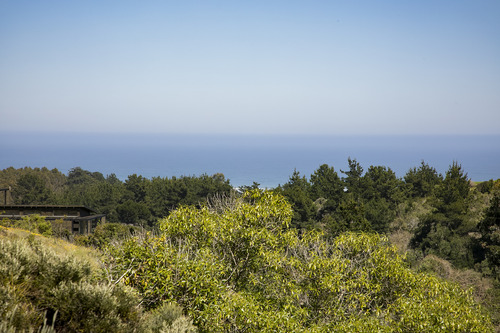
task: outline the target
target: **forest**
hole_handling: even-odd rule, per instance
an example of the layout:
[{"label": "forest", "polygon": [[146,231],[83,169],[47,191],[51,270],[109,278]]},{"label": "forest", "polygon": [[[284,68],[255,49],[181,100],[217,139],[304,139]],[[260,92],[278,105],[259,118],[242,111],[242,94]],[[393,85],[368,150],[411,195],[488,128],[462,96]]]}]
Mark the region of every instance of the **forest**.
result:
[{"label": "forest", "polygon": [[[66,174],[45,168],[8,168],[0,171],[0,188],[11,187],[6,204],[66,204],[85,205],[107,216],[108,223],[100,225],[91,235],[61,234],[37,216],[20,221],[1,220],[0,226],[1,265],[0,330],[8,332],[73,332],[84,331],[107,332],[268,332],[410,332],[431,331],[454,332],[500,332],[500,179],[474,183],[458,162],[452,162],[444,176],[423,161],[400,178],[387,166],[370,166],[366,169],[355,160],[348,158],[348,170],[338,170],[324,163],[308,177],[295,170],[286,183],[269,190],[260,190],[258,182],[234,189],[223,174],[148,179],[135,174],[122,181],[116,177],[75,167]],[[58,252],[61,247],[73,250]]]}]

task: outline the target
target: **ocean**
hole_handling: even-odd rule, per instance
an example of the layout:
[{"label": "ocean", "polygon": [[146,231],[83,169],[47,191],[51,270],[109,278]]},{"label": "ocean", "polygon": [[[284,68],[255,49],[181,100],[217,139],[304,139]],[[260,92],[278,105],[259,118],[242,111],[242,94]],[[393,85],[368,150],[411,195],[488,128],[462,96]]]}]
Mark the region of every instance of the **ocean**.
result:
[{"label": "ocean", "polygon": [[233,186],[250,185],[255,181],[262,187],[270,188],[286,183],[295,170],[308,177],[322,164],[333,166],[337,172],[347,169],[349,157],[358,161],[366,171],[370,165],[390,167],[400,177],[404,177],[410,168],[418,167],[423,160],[443,175],[454,161],[459,162],[472,181],[481,181],[500,178],[500,135],[478,136],[296,136],[207,135],[127,134],[39,133],[1,132],[0,137],[0,168],[45,167],[51,169],[56,168],[65,173],[75,167],[101,172],[105,175],[115,174],[120,180],[126,180],[129,175],[136,174],[149,178],[223,173]]}]

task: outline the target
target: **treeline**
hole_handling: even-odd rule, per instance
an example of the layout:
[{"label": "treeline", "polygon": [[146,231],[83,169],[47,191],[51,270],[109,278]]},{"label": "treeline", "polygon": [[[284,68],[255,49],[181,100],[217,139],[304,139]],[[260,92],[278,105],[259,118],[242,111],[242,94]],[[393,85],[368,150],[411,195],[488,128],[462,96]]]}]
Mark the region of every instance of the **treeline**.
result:
[{"label": "treeline", "polygon": [[233,188],[222,174],[174,177],[170,178],[155,177],[150,179],[134,174],[122,181],[113,174],[105,176],[101,173],[88,171],[78,167],[72,168],[66,176],[57,169],[37,168],[28,168],[16,169],[11,167],[0,171],[0,187],[6,187],[11,186],[12,190],[7,197],[7,204],[31,204],[84,205],[101,213],[107,215],[107,221],[147,225],[152,226],[158,218],[167,216],[169,212],[180,205],[198,205],[205,201],[207,197],[216,193],[228,194]]},{"label": "treeline", "polygon": [[[375,232],[381,234],[389,234],[402,230],[408,233],[408,243],[403,245],[413,250],[412,254],[419,258],[432,254],[449,261],[457,268],[472,268],[491,275],[496,274],[500,261],[497,248],[499,241],[496,235],[500,181],[488,181],[473,185],[460,164],[454,162],[443,176],[422,160],[421,166],[410,169],[403,178],[399,178],[388,166],[371,166],[366,170],[354,159],[348,158],[348,170],[336,171],[333,166],[323,164],[308,177],[295,170],[288,182],[272,190],[284,196],[292,206],[293,212],[291,226],[301,231],[319,228],[330,239],[346,231]],[[38,168],[28,168],[16,169],[11,167],[0,171],[0,187],[12,187],[6,202],[10,204],[66,204],[85,205],[107,216],[107,222],[117,222],[154,227],[158,219],[168,216],[170,212],[181,205],[194,205],[198,207],[210,197],[216,195],[229,195],[233,190],[229,181],[221,174],[165,178],[157,177],[149,179],[133,173],[123,182],[113,174],[105,176],[99,172],[91,172],[76,166],[66,175],[56,169]],[[258,183],[248,186],[242,186],[242,190],[257,188]]]},{"label": "treeline", "polygon": [[[416,255],[421,257],[432,254],[449,261],[457,268],[475,268],[489,274],[495,274],[500,264],[496,245],[500,245],[496,228],[500,227],[498,219],[499,209],[500,181],[488,181],[473,185],[461,165],[455,162],[451,165],[444,176],[424,162],[418,167],[409,170],[402,180],[390,168],[382,166],[370,166],[366,172],[356,160],[348,159],[349,170],[341,170],[339,175],[332,166],[322,165],[308,178],[295,171],[287,183],[275,189],[286,197],[294,209],[292,225],[299,229],[319,229],[324,231],[327,236],[333,238],[346,231],[376,232],[383,234],[389,234],[402,229],[411,233],[410,246]],[[412,220],[408,218],[420,207],[420,213]]]},{"label": "treeline", "polygon": [[[354,159],[348,158],[348,170],[335,171],[334,166],[322,165],[308,178],[295,170],[287,183],[277,187],[274,191],[285,196],[293,207],[292,227],[302,230],[319,229],[332,239],[344,231],[376,232],[383,234],[391,233],[396,229],[404,229],[411,233],[410,246],[424,255],[434,254],[453,263],[456,267],[489,270],[494,273],[500,260],[495,255],[496,238],[490,235],[496,220],[499,182],[487,181],[474,187],[459,163],[453,163],[444,176],[423,161],[420,166],[410,169],[403,178],[398,178],[390,168],[383,166],[371,166],[366,170]],[[67,204],[84,205],[107,215],[108,222],[118,222],[153,226],[158,219],[169,215],[172,210],[182,205],[199,205],[215,194],[229,194],[232,190],[230,183],[222,174],[165,178],[157,177],[149,179],[133,173],[123,182],[113,174],[105,176],[99,172],[91,172],[78,167],[71,169],[67,176],[56,169],[38,168],[28,168],[16,169],[11,167],[0,171],[0,187],[12,186],[7,202],[14,204]],[[411,224],[404,218],[420,207],[422,212]],[[487,217],[483,219],[483,212],[489,206]],[[242,189],[259,186],[255,183]]]}]

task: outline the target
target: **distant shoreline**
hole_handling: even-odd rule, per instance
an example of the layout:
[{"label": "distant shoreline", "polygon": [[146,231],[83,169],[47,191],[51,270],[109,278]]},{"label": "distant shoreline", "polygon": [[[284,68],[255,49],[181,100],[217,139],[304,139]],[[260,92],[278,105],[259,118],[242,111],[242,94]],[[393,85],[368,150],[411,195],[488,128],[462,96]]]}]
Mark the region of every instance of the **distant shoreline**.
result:
[{"label": "distant shoreline", "polygon": [[477,182],[500,178],[500,135],[458,136],[300,136],[196,135],[153,134],[149,135],[41,133],[14,133],[9,131],[0,133],[0,168],[14,167],[19,168],[25,166],[55,168],[65,173],[77,166],[87,170],[98,171],[105,175],[113,173],[123,181],[131,174],[139,174],[147,178],[223,173],[233,186],[251,185],[253,181],[270,188],[286,183],[295,169],[308,178],[322,163],[333,166],[338,173],[347,168],[347,158],[355,158],[366,171],[370,165],[390,167],[401,179],[412,167],[418,167],[422,160],[443,174],[454,161],[460,162],[470,178]]}]

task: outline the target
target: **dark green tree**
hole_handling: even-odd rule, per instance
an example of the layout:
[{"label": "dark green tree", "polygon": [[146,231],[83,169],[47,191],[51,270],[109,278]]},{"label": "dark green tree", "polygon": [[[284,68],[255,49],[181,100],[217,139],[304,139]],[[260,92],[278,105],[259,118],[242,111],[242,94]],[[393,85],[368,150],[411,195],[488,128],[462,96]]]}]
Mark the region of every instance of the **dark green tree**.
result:
[{"label": "dark green tree", "polygon": [[125,180],[124,185],[127,192],[124,196],[127,199],[131,200],[135,202],[145,202],[149,187],[151,182],[146,178],[141,175],[133,174],[128,176],[127,180]]},{"label": "dark green tree", "polygon": [[341,170],[341,172],[346,176],[342,178],[344,185],[347,192],[352,194],[357,200],[363,191],[364,188],[362,174],[363,176],[363,169],[360,164],[355,159],[351,159],[349,156],[348,160],[349,170],[345,171]]},{"label": "dark green tree", "polygon": [[311,185],[305,176],[301,176],[297,170],[294,171],[288,182],[281,187],[281,192],[292,206],[294,212],[292,219],[291,226],[299,229],[308,228],[313,223],[312,219],[315,217],[316,213],[315,207],[313,201],[309,196],[311,189]]},{"label": "dark green tree", "polygon": [[216,194],[228,194],[232,191],[232,187],[229,182],[221,172],[213,175],[203,174],[199,177],[189,176],[182,177],[178,180],[186,186],[187,190],[187,195],[182,204],[195,205],[199,206],[201,202],[205,202],[207,197]]},{"label": "dark green tree", "polygon": [[329,167],[327,164],[323,164],[311,175],[310,180],[311,185],[310,188],[310,196],[313,201],[318,202],[318,198],[322,202],[318,214],[319,220],[323,215],[333,213],[337,208],[342,199],[344,192],[344,186],[337,173],[333,167]]},{"label": "dark green tree", "polygon": [[223,174],[215,174],[211,176],[206,174],[199,176],[188,176],[167,178],[155,177],[150,181],[145,181],[137,177],[133,177],[126,187],[137,195],[133,196],[138,199],[142,198],[144,190],[146,193],[145,202],[151,213],[153,219],[161,217],[165,217],[174,209],[181,205],[193,205],[198,206],[207,200],[207,197],[217,194],[228,194],[233,190],[228,180],[226,180]]},{"label": "dark green tree", "polygon": [[341,201],[334,212],[323,217],[322,222],[329,238],[335,238],[340,234],[347,231],[359,231],[366,232],[373,231],[369,221],[365,218],[365,208],[362,202],[355,200],[351,194],[347,194],[345,198]]},{"label": "dark green tree", "polygon": [[51,190],[47,187],[45,181],[40,177],[35,174],[29,173],[20,176],[17,181],[12,191],[12,195],[15,204],[19,204],[24,205],[29,204],[33,205],[40,204],[47,204],[52,203],[53,194]]},{"label": "dark green tree", "polygon": [[434,191],[437,186],[444,180],[441,174],[438,174],[435,168],[431,167],[423,161],[418,169],[415,167],[407,172],[404,178],[406,184],[407,184],[410,196],[415,197],[425,197],[431,195]]},{"label": "dark green tree", "polygon": [[314,200],[320,198],[332,199],[340,202],[343,192],[343,185],[337,173],[334,169],[334,167],[331,167],[326,164],[322,164],[310,177],[312,199]]},{"label": "dark green tree", "polygon": [[479,223],[478,228],[481,234],[481,244],[484,249],[489,268],[491,268],[497,279],[500,279],[500,192],[496,192],[491,200],[490,205],[485,211],[485,215],[481,222]]},{"label": "dark green tree", "polygon": [[442,212],[445,212],[450,210],[458,213],[462,213],[467,208],[467,204],[470,198],[470,191],[471,185],[467,173],[464,172],[461,165],[456,162],[453,162],[446,174],[446,176],[441,186],[437,188],[436,198],[438,199],[436,207]]},{"label": "dark green tree", "polygon": [[188,194],[188,189],[185,183],[174,178],[173,179],[158,177],[153,177],[149,189],[146,200],[148,206],[154,218],[165,217],[182,202],[183,202]]},{"label": "dark green tree", "polygon": [[454,162],[447,172],[444,181],[435,189],[435,196],[431,198],[431,203],[434,209],[431,213],[423,217],[411,241],[411,245],[422,250],[424,254],[434,254],[442,258],[450,261],[458,267],[473,267],[475,260],[475,241],[468,235],[472,232],[475,231],[477,227],[473,222],[468,215],[468,209],[470,202],[470,182],[466,174],[458,163]]},{"label": "dark green tree", "polygon": [[107,215],[107,219],[111,222],[118,222],[118,217],[116,211],[116,206],[120,203],[121,197],[123,191],[121,183],[110,183],[102,180],[101,182],[97,182],[86,187],[80,202],[82,204],[92,208],[99,212]]},{"label": "dark green tree", "polygon": [[362,194],[363,197],[368,200],[381,198],[393,203],[399,203],[403,201],[405,197],[403,188],[405,183],[400,179],[396,175],[391,169],[384,166],[370,166],[363,177],[364,190]]},{"label": "dark green tree", "polygon": [[115,175],[117,174],[111,173],[109,176],[108,174],[105,180],[106,182],[113,185],[117,185],[119,186],[123,185],[123,182]]},{"label": "dark green tree", "polygon": [[254,181],[252,184],[253,185],[245,185],[239,186],[239,191],[242,192],[242,193],[247,191],[259,189],[260,185],[260,183]]},{"label": "dark green tree", "polygon": [[151,219],[151,214],[149,210],[145,204],[140,202],[136,202],[131,200],[128,200],[123,203],[117,206],[116,209],[118,221],[125,223],[139,224],[141,225],[145,223]]},{"label": "dark green tree", "polygon": [[70,186],[93,183],[106,180],[105,179],[101,172],[92,172],[85,170],[80,167],[75,167],[69,171],[67,179],[67,184]]},{"label": "dark green tree", "polygon": [[364,201],[366,212],[365,216],[370,223],[373,229],[378,232],[383,233],[387,232],[391,223],[396,216],[396,209],[399,204],[405,200],[404,188],[404,182],[398,178],[394,172],[389,168],[381,166],[370,166],[363,178],[363,190],[360,194]]}]

